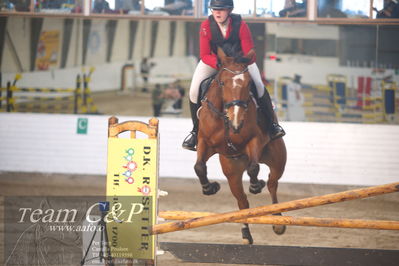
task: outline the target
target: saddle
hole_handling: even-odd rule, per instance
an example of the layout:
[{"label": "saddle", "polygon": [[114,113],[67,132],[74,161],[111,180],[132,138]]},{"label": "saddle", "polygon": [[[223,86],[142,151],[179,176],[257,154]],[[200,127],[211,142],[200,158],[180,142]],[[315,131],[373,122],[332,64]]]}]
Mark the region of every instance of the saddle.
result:
[{"label": "saddle", "polygon": [[215,74],[204,80],[200,83],[199,93],[198,96],[198,101],[196,102],[200,103],[203,99],[204,100],[207,93],[208,89],[210,86],[210,85],[215,78],[216,74]]}]

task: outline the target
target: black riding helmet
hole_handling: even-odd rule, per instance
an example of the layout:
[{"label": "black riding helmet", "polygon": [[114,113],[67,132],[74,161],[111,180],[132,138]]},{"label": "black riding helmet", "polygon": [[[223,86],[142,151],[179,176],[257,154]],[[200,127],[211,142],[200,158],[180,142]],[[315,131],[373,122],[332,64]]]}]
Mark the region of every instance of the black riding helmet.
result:
[{"label": "black riding helmet", "polygon": [[209,7],[209,8],[217,10],[220,9],[233,9],[234,7],[234,5],[233,0],[211,0]]}]

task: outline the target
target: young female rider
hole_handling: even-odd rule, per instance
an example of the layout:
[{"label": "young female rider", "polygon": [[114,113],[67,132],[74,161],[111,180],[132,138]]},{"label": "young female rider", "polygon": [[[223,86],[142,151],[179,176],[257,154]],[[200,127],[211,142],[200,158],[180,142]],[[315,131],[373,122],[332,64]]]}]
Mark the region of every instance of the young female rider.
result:
[{"label": "young female rider", "polygon": [[[226,43],[232,47],[238,47],[245,56],[254,47],[252,37],[247,24],[241,20],[241,16],[231,13],[234,7],[233,0],[211,0],[210,5],[212,13],[200,26],[200,60],[193,75],[189,93],[191,117],[193,122],[193,129],[182,144],[183,148],[196,151],[198,124],[197,111],[199,107],[198,98],[200,83],[205,79],[217,73],[219,66],[217,55],[217,46],[223,47]],[[277,118],[273,110],[270,97],[262,82],[260,73],[254,58],[248,67],[248,70],[256,86],[257,92],[257,102],[262,113],[271,120],[267,129],[272,139],[284,136],[285,132],[277,122]]]}]

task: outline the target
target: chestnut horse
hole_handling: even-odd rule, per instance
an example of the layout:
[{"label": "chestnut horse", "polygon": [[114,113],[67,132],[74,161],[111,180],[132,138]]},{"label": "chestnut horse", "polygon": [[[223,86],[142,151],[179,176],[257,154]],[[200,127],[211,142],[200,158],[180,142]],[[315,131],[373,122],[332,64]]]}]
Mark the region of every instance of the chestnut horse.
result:
[{"label": "chestnut horse", "polygon": [[[277,194],[278,181],[283,174],[286,162],[286,150],[284,141],[281,137],[272,141],[265,129],[267,119],[261,116],[257,116],[257,107],[254,99],[251,95],[251,79],[248,69],[248,64],[254,55],[254,51],[250,51],[245,57],[234,58],[226,56],[225,52],[220,47],[217,54],[221,62],[221,67],[211,84],[205,97],[202,101],[202,106],[199,112],[199,128],[197,148],[197,159],[194,168],[202,186],[203,194],[208,195],[214,194],[221,188],[217,182],[209,182],[207,175],[207,168],[206,163],[210,157],[217,153],[220,161],[223,172],[228,181],[230,189],[237,201],[239,209],[249,208],[249,203],[243,188],[242,177],[245,169],[250,177],[250,192],[256,194],[261,192],[266,183],[258,179],[259,163],[267,164],[270,170],[267,186],[273,203],[278,203]],[[242,228],[242,235],[244,243],[252,245],[253,241],[248,224],[244,224]],[[285,226],[276,226],[272,227],[276,234],[284,234]]]}]

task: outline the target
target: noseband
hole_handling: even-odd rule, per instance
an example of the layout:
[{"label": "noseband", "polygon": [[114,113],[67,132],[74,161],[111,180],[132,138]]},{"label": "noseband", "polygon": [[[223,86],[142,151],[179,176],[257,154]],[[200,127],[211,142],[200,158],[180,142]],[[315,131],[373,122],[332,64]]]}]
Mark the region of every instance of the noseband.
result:
[{"label": "noseband", "polygon": [[243,74],[244,73],[248,71],[248,67],[247,66],[244,70],[240,71],[234,71],[229,69],[225,67],[221,70],[225,70],[235,75]]}]

